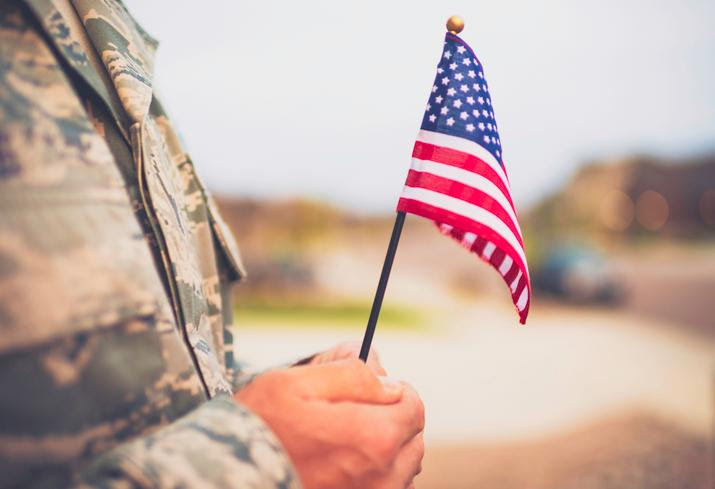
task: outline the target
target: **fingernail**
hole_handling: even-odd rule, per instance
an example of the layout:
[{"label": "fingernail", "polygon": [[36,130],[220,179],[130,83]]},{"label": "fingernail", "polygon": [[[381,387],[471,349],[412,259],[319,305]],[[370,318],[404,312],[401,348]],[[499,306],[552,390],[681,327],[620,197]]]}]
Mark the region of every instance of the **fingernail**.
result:
[{"label": "fingernail", "polygon": [[398,380],[394,378],[387,376],[378,376],[378,379],[382,382],[384,390],[389,394],[394,394],[401,393],[403,389],[403,384]]}]

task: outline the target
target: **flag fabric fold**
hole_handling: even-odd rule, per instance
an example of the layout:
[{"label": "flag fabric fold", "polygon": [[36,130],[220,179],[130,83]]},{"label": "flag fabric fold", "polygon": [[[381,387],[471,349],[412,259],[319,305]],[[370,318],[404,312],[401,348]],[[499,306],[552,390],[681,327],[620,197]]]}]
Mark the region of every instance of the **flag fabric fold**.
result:
[{"label": "flag fabric fold", "polygon": [[413,151],[411,166],[397,206],[397,210],[421,216],[434,221],[442,233],[449,236],[493,266],[506,282],[522,324],[527,320],[531,297],[531,288],[522,235],[512,198],[502,153],[502,148],[488,87],[481,64],[471,48],[458,36],[447,33],[436,76]]}]

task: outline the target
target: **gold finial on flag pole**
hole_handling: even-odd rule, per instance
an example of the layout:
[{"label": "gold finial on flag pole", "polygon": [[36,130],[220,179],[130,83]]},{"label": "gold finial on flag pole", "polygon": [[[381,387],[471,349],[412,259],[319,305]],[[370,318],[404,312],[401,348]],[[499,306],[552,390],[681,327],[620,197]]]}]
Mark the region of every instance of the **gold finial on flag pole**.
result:
[{"label": "gold finial on flag pole", "polygon": [[464,26],[464,21],[460,16],[452,15],[447,21],[446,27],[449,32],[453,34],[459,34],[463,30]]}]

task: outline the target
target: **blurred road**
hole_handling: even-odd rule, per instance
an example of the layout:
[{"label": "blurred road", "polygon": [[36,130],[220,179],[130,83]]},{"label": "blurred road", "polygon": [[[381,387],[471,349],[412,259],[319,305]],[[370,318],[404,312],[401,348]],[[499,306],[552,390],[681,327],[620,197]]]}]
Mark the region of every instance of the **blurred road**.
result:
[{"label": "blurred road", "polygon": [[[544,447],[563,446],[551,440],[591,426],[591,435],[574,438],[586,441],[595,433],[619,433],[627,438],[632,426],[637,454],[642,452],[643,430],[662,428],[666,440],[694,440],[689,446],[688,464],[695,464],[698,470],[687,472],[704,476],[709,455],[706,449],[712,428],[715,375],[715,342],[693,336],[669,323],[660,323],[620,311],[549,307],[540,310],[537,303],[527,327],[516,325],[516,315],[507,305],[485,302],[443,313],[443,323],[426,332],[377,331],[375,343],[391,376],[408,380],[421,393],[427,409],[427,439],[429,448],[422,487],[482,487],[461,485],[460,481],[484,482],[484,471],[476,470],[474,455],[494,457],[507,446],[516,450],[525,443]],[[361,339],[361,330],[287,329],[242,325],[239,320],[238,339],[240,357],[259,365],[269,365],[304,356],[340,341]],[[452,483],[437,483],[446,463],[460,474]],[[524,487],[520,478],[516,485],[504,484],[499,487]],[[683,468],[678,459],[669,458],[678,469]],[[565,468],[542,453],[556,467]],[[608,429],[597,428],[602,421]],[[600,445],[609,446],[608,437]],[[597,485],[581,487],[612,487]]]}]

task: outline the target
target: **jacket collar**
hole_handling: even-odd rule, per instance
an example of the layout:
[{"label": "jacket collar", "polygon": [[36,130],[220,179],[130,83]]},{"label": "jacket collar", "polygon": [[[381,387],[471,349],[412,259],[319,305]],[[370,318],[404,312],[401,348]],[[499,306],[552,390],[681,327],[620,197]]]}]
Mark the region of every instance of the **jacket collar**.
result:
[{"label": "jacket collar", "polygon": [[154,56],[157,45],[135,22],[121,3],[116,0],[71,0],[84,25],[91,42],[108,72],[117,94],[120,108],[108,92],[107,88],[89,62],[87,54],[77,40],[77,33],[73,31],[51,0],[25,0],[37,17],[46,33],[67,63],[104,101],[111,110],[122,130],[133,123],[142,121],[148,112],[152,97]]}]

